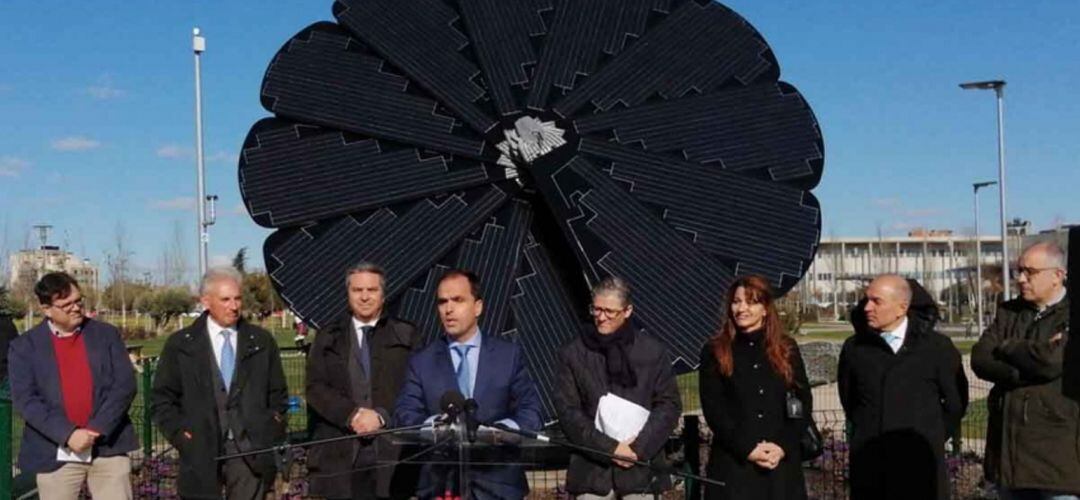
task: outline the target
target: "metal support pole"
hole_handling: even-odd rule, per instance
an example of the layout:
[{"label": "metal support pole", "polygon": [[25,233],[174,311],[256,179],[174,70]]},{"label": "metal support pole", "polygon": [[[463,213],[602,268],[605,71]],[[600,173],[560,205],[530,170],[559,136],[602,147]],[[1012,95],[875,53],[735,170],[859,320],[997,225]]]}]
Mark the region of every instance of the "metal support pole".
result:
[{"label": "metal support pole", "polygon": [[981,261],[981,247],[979,221],[979,212],[978,185],[976,184],[974,197],[975,217],[975,234],[976,256],[975,262],[976,274],[975,292],[977,308],[977,334],[981,335],[984,329],[983,320],[983,295],[982,284]]},{"label": "metal support pole", "polygon": [[980,188],[991,186],[997,183],[993,181],[973,183],[975,218],[976,270],[976,282],[975,286],[977,310],[977,318],[978,334],[981,335],[984,327],[983,322],[983,303],[982,282],[981,265],[982,261],[981,256],[981,249],[980,228],[978,192]]},{"label": "metal support pole", "polygon": [[198,262],[199,277],[205,274],[207,266],[207,249],[209,236],[207,231],[205,201],[206,202],[204,170],[202,102],[201,83],[201,55],[205,50],[205,40],[200,34],[199,28],[193,28],[194,69],[195,85],[195,128],[197,184]]},{"label": "metal support pole", "polygon": [[1008,245],[1006,198],[1005,161],[1004,131],[1003,118],[1003,93],[1004,83],[995,87],[997,106],[998,148],[999,169],[998,177],[1000,215],[1000,226],[1002,241],[1002,267],[1003,301],[1008,301],[1011,297],[1010,274],[1010,263]]}]

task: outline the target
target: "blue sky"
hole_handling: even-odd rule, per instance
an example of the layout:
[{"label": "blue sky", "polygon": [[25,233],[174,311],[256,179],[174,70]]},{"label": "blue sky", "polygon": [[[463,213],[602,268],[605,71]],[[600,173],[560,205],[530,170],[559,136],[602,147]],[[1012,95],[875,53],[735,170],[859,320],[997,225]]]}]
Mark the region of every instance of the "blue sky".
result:
[{"label": "blue sky", "polygon": [[[47,222],[56,227],[51,240],[99,263],[113,244],[118,220],[123,224],[139,267],[152,272],[179,225],[190,264],[195,260],[193,90],[191,28],[200,25],[208,41],[203,73],[208,192],[220,195],[218,224],[212,228],[210,254],[220,259],[248,246],[255,266],[262,266],[261,245],[270,231],[253,224],[240,207],[236,166],[240,145],[252,122],[269,114],[259,106],[259,85],[269,60],[285,40],[311,22],[331,19],[330,1],[269,2],[71,2],[7,0],[0,7],[0,115],[0,253],[23,247],[32,223]],[[971,181],[997,179],[996,131],[993,93],[959,90],[959,81],[1007,79],[1005,108],[1009,215],[1030,219],[1037,229],[1059,222],[1080,222],[1080,99],[1073,90],[1080,76],[1079,4],[1074,0],[1049,0],[1037,2],[971,1],[837,2],[781,0],[738,0],[725,3],[750,21],[770,43],[781,65],[783,79],[797,86],[813,106],[826,140],[826,176],[815,192],[823,205],[824,236],[903,234],[913,226],[972,230]],[[984,232],[996,228],[996,191],[982,192]]]}]

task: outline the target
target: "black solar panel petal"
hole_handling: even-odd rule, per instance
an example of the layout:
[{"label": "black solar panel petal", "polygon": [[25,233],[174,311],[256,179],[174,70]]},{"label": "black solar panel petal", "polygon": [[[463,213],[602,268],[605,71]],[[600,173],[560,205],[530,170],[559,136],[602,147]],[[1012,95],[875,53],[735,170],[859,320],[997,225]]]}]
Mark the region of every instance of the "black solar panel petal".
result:
[{"label": "black solar panel petal", "polygon": [[254,125],[245,143],[240,162],[240,189],[246,206],[255,221],[266,227],[277,227],[310,222],[414,199],[418,196],[433,195],[489,183],[503,175],[503,171],[478,162],[448,161],[444,156],[425,156],[419,149],[391,146],[374,139],[366,139],[344,132],[274,119],[264,119]]},{"label": "black solar panel petal", "polygon": [[575,129],[583,135],[612,135],[620,144],[633,144],[648,152],[671,153],[677,158],[712,164],[730,171],[755,173],[805,189],[815,187],[821,177],[823,156],[821,138],[813,114],[799,93],[787,84],[767,83],[704,96],[694,96],[668,102],[661,102],[574,119]]},{"label": "black solar panel petal", "polygon": [[291,39],[276,55],[265,75],[262,90],[262,101],[265,108],[279,116],[306,123],[344,130],[379,138],[385,138],[439,151],[480,158],[484,148],[483,140],[455,129],[455,118],[440,113],[437,102],[412,91],[407,78],[387,72],[384,61],[364,48],[362,44],[337,25],[324,22],[310,26]]},{"label": "black solar panel petal", "polygon": [[701,343],[716,331],[723,312],[722,297],[735,276],[754,272],[768,278],[783,294],[799,280],[814,257],[820,235],[821,207],[811,191],[823,176],[825,146],[811,107],[793,86],[781,81],[779,66],[765,41],[745,20],[719,3],[701,0],[339,0],[332,5],[337,22],[312,24],[288,41],[272,60],[263,82],[263,103],[276,117],[255,124],[245,141],[238,177],[246,205],[256,223],[279,229],[265,243],[266,266],[278,291],[299,315],[318,328],[345,312],[344,271],[363,259],[385,267],[390,312],[414,322],[429,340],[442,334],[433,299],[438,277],[453,266],[472,269],[481,276],[485,305],[480,328],[520,343],[541,393],[546,419],[553,418],[552,394],[559,346],[578,334],[587,320],[588,286],[610,275],[622,276],[634,287],[636,325],[668,345],[681,372],[695,366]]},{"label": "black solar panel petal", "polygon": [[[628,147],[592,139],[583,139],[579,150],[590,158],[610,165],[606,170],[614,180],[621,181],[636,200],[660,210],[666,222],[699,247],[732,267],[737,275],[751,273],[763,275],[782,293],[792,287],[812,261],[820,234],[820,208],[811,193],[769,181],[746,177],[714,167],[686,161],[676,161],[658,154],[644,153]],[[716,220],[725,220],[728,224],[716,224]]]},{"label": "black solar panel petal", "polygon": [[333,8],[338,21],[438,99],[477,132],[486,133],[496,124],[495,119],[484,112],[476,103],[485,93],[485,89],[474,80],[480,75],[479,68],[461,53],[470,41],[453,25],[461,16],[441,0],[338,0]]},{"label": "black solar panel petal", "polygon": [[508,197],[509,193],[497,186],[479,188],[437,199],[424,199],[401,209],[382,208],[361,217],[348,216],[324,222],[314,226],[277,233],[268,240],[264,250],[271,275],[283,299],[307,321],[317,328],[325,326],[346,310],[344,279],[348,268],[362,261],[377,262],[387,273],[386,296],[392,298],[460,242],[477,225],[488,219]]},{"label": "black solar panel petal", "polygon": [[779,74],[779,70],[766,44],[752,27],[731,10],[716,2],[687,1],[642,38],[555,105],[553,109],[562,116],[575,116],[587,104],[598,110],[611,110],[617,106],[632,107],[658,96],[664,99],[680,98],[690,93],[708,93],[732,85],[743,85]]}]

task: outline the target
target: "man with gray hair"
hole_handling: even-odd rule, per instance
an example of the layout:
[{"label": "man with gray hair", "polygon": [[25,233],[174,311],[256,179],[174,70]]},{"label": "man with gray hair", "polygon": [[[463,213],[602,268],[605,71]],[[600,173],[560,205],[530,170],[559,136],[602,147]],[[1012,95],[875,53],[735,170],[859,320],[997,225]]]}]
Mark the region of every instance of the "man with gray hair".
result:
[{"label": "man with gray hair", "polygon": [[167,340],[158,363],[151,396],[153,421],[180,454],[178,493],[184,498],[262,499],[270,489],[276,470],[273,456],[265,454],[218,462],[218,456],[274,446],[285,439],[288,393],[278,348],[272,335],[258,326],[245,321],[242,316],[242,275],[231,267],[212,268],[203,276],[200,286],[201,303],[207,309],[193,324],[174,333]]},{"label": "man with gray hair", "polygon": [[949,497],[949,484],[944,458],[946,438],[955,434],[968,403],[968,387],[959,352],[950,339],[934,331],[940,315],[934,298],[915,281],[891,274],[878,277],[871,282],[858,306],[850,312],[855,333],[845,341],[840,354],[838,370],[838,393],[851,428],[850,483],[852,500],[907,499],[944,499]]},{"label": "man with gray hair", "polygon": [[[665,465],[664,443],[677,424],[681,411],[681,402],[668,351],[662,343],[636,330],[629,321],[634,311],[629,285],[621,278],[609,276],[593,287],[590,311],[594,324],[583,327],[582,333],[560,349],[555,400],[560,423],[568,439],[574,444],[661,466]],[[571,457],[567,472],[567,492],[582,500],[653,498],[653,494],[671,488],[670,481],[665,477],[653,483],[654,472],[627,461],[574,452]],[[642,428],[632,436],[614,437],[596,427],[601,398],[614,396],[649,411]]]},{"label": "man with gray hair", "polygon": [[978,377],[995,383],[988,397],[989,418],[984,469],[987,479],[998,484],[1000,495],[1004,500],[1045,499],[1078,499],[1080,489],[1080,406],[1062,394],[1063,353],[1069,330],[1069,298],[1066,291],[1066,259],[1064,251],[1055,242],[1041,242],[1029,246],[1019,257],[1015,275],[1021,297],[1007,301],[999,306],[995,319],[972,349],[972,368]]},{"label": "man with gray hair", "polygon": [[[317,334],[307,362],[306,393],[313,439],[325,439],[374,431],[390,425],[392,411],[406,373],[409,356],[422,345],[415,325],[389,317],[385,308],[385,271],[376,264],[365,262],[348,269],[345,274],[347,309],[338,320]],[[415,471],[407,465],[386,466],[399,458],[399,448],[388,437],[345,440],[311,448],[307,467],[311,475],[311,494],[333,499],[407,498],[416,490],[416,479],[410,476]],[[383,462],[381,467],[373,468],[376,462]]]}]

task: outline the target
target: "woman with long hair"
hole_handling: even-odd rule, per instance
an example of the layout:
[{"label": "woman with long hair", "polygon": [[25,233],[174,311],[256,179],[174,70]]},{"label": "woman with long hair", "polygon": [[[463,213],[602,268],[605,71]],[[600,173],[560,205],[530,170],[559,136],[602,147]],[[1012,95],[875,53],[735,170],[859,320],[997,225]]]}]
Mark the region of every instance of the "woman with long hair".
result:
[{"label": "woman with long hair", "polygon": [[[783,330],[769,283],[763,277],[751,275],[739,278],[730,287],[725,304],[725,319],[719,332],[708,341],[702,351],[699,372],[700,399],[706,421],[713,434],[706,477],[727,483],[725,487],[709,486],[706,494],[708,499],[787,500],[807,498],[802,470],[800,440],[806,429],[812,405],[811,394],[805,370],[796,342]],[[802,408],[790,408],[789,393],[793,404]]]}]

